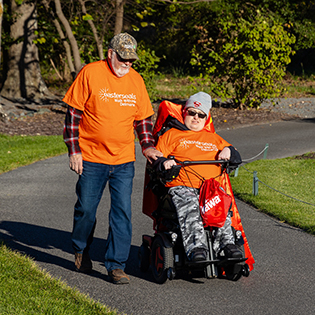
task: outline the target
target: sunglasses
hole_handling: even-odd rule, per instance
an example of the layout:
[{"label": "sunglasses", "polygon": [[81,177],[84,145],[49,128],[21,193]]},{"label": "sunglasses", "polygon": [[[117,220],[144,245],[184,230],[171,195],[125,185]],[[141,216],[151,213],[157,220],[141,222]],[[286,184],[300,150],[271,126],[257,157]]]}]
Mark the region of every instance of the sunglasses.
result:
[{"label": "sunglasses", "polygon": [[207,115],[203,113],[199,113],[195,111],[191,110],[188,109],[187,112],[188,115],[193,117],[197,114],[200,119],[204,119]]},{"label": "sunglasses", "polygon": [[121,58],[119,54],[115,51],[116,57],[119,62],[124,62],[122,63],[128,62],[132,63],[136,60],[134,59],[125,59]]}]

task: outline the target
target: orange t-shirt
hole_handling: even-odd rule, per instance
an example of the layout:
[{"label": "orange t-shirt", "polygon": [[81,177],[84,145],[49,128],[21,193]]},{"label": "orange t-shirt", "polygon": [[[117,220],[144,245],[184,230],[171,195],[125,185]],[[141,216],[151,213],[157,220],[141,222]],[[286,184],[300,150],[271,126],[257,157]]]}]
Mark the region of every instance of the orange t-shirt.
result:
[{"label": "orange t-shirt", "polygon": [[[177,160],[182,161],[215,160],[219,151],[226,147],[231,145],[217,134],[208,131],[204,129],[198,132],[190,130],[186,131],[183,131],[173,128],[160,137],[156,146],[157,150],[161,151],[165,157],[174,156]],[[171,182],[167,183],[166,187],[181,186],[185,186],[197,188],[200,188],[202,181],[201,175],[205,179],[216,177],[221,174],[221,168],[219,164],[206,164],[202,165],[193,165],[182,167],[178,177]]]},{"label": "orange t-shirt", "polygon": [[83,160],[91,162],[115,165],[130,162],[135,160],[134,131],[133,124],[135,120],[141,120],[149,117],[154,114],[152,107],[143,79],[134,69],[130,68],[129,73],[120,78],[113,74],[106,61],[98,61],[86,65],[79,73],[74,82],[67,92],[63,100],[67,104],[83,112],[79,127],[79,143],[82,153]]}]

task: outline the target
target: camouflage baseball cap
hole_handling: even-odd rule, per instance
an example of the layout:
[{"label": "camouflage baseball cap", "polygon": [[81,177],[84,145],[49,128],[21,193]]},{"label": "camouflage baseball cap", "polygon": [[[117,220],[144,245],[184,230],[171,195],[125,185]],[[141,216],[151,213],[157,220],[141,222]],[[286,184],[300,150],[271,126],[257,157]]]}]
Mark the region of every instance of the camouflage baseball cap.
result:
[{"label": "camouflage baseball cap", "polygon": [[139,59],[139,58],[136,52],[137,46],[137,42],[132,36],[127,33],[122,33],[115,35],[110,42],[109,47],[110,48],[111,48],[117,52],[121,58],[126,59]]}]

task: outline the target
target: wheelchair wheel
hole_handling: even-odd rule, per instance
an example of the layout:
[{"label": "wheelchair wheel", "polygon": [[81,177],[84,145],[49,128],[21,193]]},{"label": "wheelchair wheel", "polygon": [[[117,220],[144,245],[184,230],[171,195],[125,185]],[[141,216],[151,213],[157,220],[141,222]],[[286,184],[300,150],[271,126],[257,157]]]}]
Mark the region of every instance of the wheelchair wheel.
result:
[{"label": "wheelchair wheel", "polygon": [[139,263],[139,267],[142,272],[146,272],[149,268],[150,264],[150,251],[147,245],[143,244],[142,244],[139,249],[138,254]]},{"label": "wheelchair wheel", "polygon": [[242,274],[244,277],[248,277],[250,273],[250,270],[248,264],[245,264],[242,268]]},{"label": "wheelchair wheel", "polygon": [[173,252],[172,248],[169,248],[165,247],[162,238],[158,235],[154,240],[152,245],[151,258],[151,267],[152,265],[153,276],[156,282],[160,284],[164,283],[167,280],[168,276],[168,272],[169,268],[173,268]]},{"label": "wheelchair wheel", "polygon": [[238,265],[240,264],[235,264],[235,265],[224,267],[226,278],[227,279],[233,281],[238,281],[242,276],[242,266]]}]

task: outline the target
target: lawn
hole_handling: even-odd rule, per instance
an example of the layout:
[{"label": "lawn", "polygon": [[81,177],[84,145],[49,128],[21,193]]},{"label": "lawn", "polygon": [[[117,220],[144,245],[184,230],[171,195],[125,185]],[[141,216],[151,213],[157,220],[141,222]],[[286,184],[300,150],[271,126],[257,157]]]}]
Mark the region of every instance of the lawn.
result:
[{"label": "lawn", "polygon": [[[293,226],[300,228],[309,233],[315,235],[315,153],[308,153],[299,158],[293,157],[271,160],[260,160],[241,166],[236,177],[232,176],[230,177],[234,193],[236,197],[252,205],[257,209]],[[258,194],[254,196],[254,172],[257,172],[255,177],[258,179]]]},{"label": "lawn", "polygon": [[0,174],[7,171],[23,166],[27,165],[40,160],[66,153],[67,149],[63,141],[62,136],[14,136],[4,135],[0,134]]},{"label": "lawn", "polygon": [[[179,76],[169,75],[160,75],[156,77],[156,85],[157,95],[159,99],[174,99],[178,98],[183,99],[187,98],[191,95],[199,91],[203,91],[212,95],[213,99],[215,99],[215,94],[214,96],[209,87],[196,78],[188,76],[184,76],[178,75]],[[295,77],[289,74],[285,78],[281,83],[283,89],[283,93],[279,97],[288,98],[313,97],[315,96],[314,75],[301,77]]]},{"label": "lawn", "polygon": [[87,296],[82,294],[77,290],[71,288],[61,281],[53,278],[47,273],[40,270],[34,262],[29,258],[11,250],[2,244],[0,247],[0,281],[1,285],[0,294],[0,314],[10,314],[14,315],[23,314],[62,314],[73,315],[84,314],[113,315],[118,313],[110,309],[100,303],[94,301]]}]

